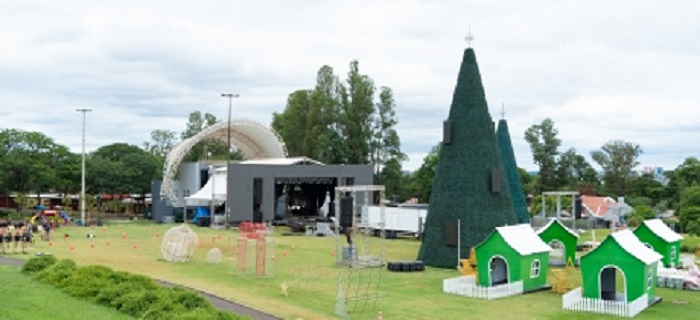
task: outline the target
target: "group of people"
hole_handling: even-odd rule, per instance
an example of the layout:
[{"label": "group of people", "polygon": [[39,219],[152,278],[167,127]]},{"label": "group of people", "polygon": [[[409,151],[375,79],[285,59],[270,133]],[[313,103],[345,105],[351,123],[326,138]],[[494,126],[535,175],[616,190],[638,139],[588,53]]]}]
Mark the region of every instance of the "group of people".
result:
[{"label": "group of people", "polygon": [[0,223],[0,253],[4,254],[17,253],[27,253],[33,240],[32,229],[31,225],[20,222],[15,222],[2,220]]}]

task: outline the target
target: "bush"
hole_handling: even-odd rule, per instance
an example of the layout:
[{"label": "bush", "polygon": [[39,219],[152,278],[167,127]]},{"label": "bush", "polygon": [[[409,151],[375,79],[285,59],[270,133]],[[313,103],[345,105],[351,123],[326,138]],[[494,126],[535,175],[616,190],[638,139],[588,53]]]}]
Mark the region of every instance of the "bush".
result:
[{"label": "bush", "polygon": [[26,262],[22,268],[22,273],[33,274],[40,272],[53,265],[58,261],[53,255],[42,255],[40,256],[34,257],[30,259]]},{"label": "bush", "polygon": [[77,267],[74,261],[68,259],[64,259],[59,261],[50,267],[44,270],[36,275],[37,279],[55,286],[61,288],[63,287],[63,282],[71,276],[75,271]]},{"label": "bush", "polygon": [[681,247],[681,252],[690,253],[695,253],[697,249],[697,247],[692,245],[682,244]]},{"label": "bush", "polygon": [[78,268],[73,261],[68,259],[57,261],[51,256],[41,256],[30,260],[23,269],[24,272],[36,274],[36,279],[53,285],[73,296],[91,301],[114,308],[121,312],[137,318],[158,320],[163,319],[198,319],[229,320],[244,319],[233,313],[216,310],[210,302],[193,291],[181,287],[167,288],[160,287],[150,278],[143,276],[116,271],[104,266],[89,266]]}]

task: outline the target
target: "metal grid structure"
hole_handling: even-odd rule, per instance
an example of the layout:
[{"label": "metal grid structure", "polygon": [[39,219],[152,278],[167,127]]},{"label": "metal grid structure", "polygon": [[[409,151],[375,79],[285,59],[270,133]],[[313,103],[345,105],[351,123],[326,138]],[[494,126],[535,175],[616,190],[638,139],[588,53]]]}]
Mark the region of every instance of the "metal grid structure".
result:
[{"label": "metal grid structure", "polygon": [[203,130],[194,136],[186,139],[172,149],[167,156],[164,164],[161,194],[170,204],[176,207],[182,206],[173,187],[173,182],[178,173],[180,164],[182,160],[194,146],[203,141],[212,140],[227,142],[230,133],[231,143],[249,159],[278,158],[287,158],[286,146],[281,138],[272,128],[252,120],[244,119],[233,119],[230,124],[226,122],[219,122]]},{"label": "metal grid structure", "polygon": [[[336,265],[354,268],[384,266],[386,261],[385,234],[385,186],[381,185],[359,185],[355,186],[339,186],[335,188],[335,210],[336,214],[335,225],[336,230],[335,243],[335,251]],[[370,205],[372,200],[369,194],[379,192],[380,222],[378,226],[379,236],[378,240],[379,244],[378,253],[371,251],[378,249],[371,246],[371,237],[374,232],[373,227],[368,222],[358,218],[357,197],[358,192],[363,193],[363,205]],[[350,239],[351,245],[344,247],[341,243],[340,224],[340,200],[344,193],[350,193],[353,199],[352,210],[352,224],[350,236],[345,235]],[[350,251],[349,257],[345,257],[344,250],[347,247]],[[352,250],[356,250],[357,256],[353,254]]]}]

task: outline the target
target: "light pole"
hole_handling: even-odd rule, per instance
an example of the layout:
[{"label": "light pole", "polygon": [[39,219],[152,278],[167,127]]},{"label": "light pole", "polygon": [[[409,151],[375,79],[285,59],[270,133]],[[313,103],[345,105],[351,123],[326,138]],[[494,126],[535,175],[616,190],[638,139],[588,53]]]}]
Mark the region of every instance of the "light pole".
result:
[{"label": "light pole", "polygon": [[85,135],[86,117],[86,113],[93,111],[90,109],[75,109],[79,112],[82,112],[83,116],[82,135],[82,153],[81,188],[81,221],[83,226],[86,226],[85,215]]},{"label": "light pole", "polygon": [[229,99],[228,119],[227,134],[227,141],[228,147],[227,151],[226,182],[227,186],[226,187],[226,191],[225,214],[225,218],[224,225],[227,230],[228,228],[230,210],[229,201],[230,197],[228,193],[228,187],[229,183],[228,182],[229,172],[228,172],[230,165],[231,141],[230,137],[231,133],[231,115],[232,99],[240,97],[239,94],[226,93],[222,93],[221,96]]}]

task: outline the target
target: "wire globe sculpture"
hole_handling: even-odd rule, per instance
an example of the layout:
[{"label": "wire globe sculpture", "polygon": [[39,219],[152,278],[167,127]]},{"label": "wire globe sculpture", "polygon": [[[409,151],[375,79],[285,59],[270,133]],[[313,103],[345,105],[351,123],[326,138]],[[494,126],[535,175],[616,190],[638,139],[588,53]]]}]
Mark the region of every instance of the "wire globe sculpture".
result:
[{"label": "wire globe sculpture", "polygon": [[223,259],[223,255],[220,249],[218,248],[213,248],[207,252],[207,263],[214,264],[219,264],[221,263]]},{"label": "wire globe sculpture", "polygon": [[164,259],[169,262],[188,262],[194,254],[198,241],[197,234],[184,224],[179,226],[171,228],[164,234],[161,249]]}]

